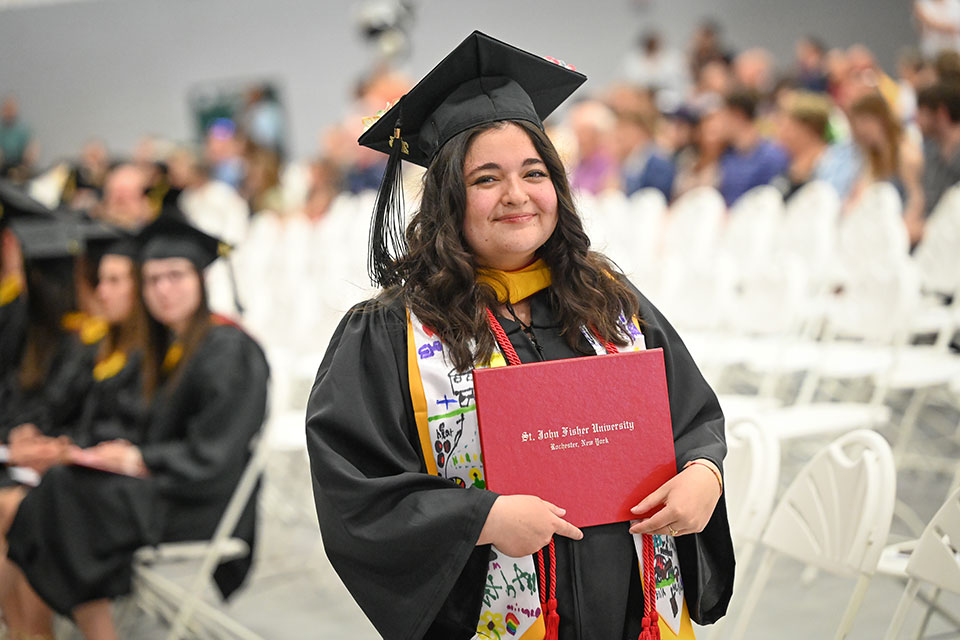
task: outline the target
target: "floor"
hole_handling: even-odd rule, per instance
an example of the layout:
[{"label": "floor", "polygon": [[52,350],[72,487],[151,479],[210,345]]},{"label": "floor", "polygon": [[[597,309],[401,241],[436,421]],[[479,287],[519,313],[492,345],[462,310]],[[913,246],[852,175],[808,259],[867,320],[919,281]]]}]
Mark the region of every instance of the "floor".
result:
[{"label": "floor", "polygon": [[[365,640],[379,637],[340,582],[324,556],[312,508],[307,463],[301,450],[277,454],[269,469],[262,512],[263,536],[251,582],[222,610],[254,632],[267,640],[297,640],[308,638],[335,640]],[[783,558],[774,565],[773,573],[750,625],[747,637],[779,640],[832,638],[854,584],[854,579],[810,574],[797,563]],[[955,397],[945,392],[933,395],[921,414],[920,429],[912,450],[960,461],[960,442],[957,438],[960,408]],[[853,640],[877,640],[883,637],[903,589],[903,582],[880,574],[873,579],[849,637]],[[921,522],[929,519],[945,498],[952,476],[933,472],[903,470],[898,473],[898,497],[913,510]],[[782,466],[782,489],[817,447],[815,443],[785,449]],[[147,640],[164,638],[164,627],[140,613],[135,613],[125,633],[128,637]],[[960,638],[960,627],[934,614],[927,630],[927,638]],[[960,596],[942,595],[939,602],[945,610],[960,618]],[[896,517],[891,532],[891,542],[911,537],[909,528]],[[698,631],[698,638],[729,638],[731,624],[712,634],[712,629]],[[890,401],[896,418],[906,405],[906,397],[895,397]],[[165,569],[169,576],[182,577],[189,567],[176,566]],[[907,630],[919,623],[921,609],[915,606]],[[883,434],[892,441],[894,433],[887,429]],[[736,591],[742,598],[746,583]],[[65,627],[63,637],[73,635]],[[209,602],[218,602],[210,593]]]}]

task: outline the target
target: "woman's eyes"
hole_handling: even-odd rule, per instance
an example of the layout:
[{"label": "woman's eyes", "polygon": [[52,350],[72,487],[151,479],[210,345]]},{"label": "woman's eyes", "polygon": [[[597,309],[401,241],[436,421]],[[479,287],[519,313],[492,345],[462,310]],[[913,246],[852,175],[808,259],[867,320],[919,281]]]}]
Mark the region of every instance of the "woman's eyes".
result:
[{"label": "woman's eyes", "polygon": [[[525,178],[534,178],[536,179],[549,177],[548,173],[544,170],[540,169],[534,169],[529,171],[522,176]],[[499,179],[498,176],[490,175],[482,175],[474,180],[473,185],[487,184],[495,182]]]}]

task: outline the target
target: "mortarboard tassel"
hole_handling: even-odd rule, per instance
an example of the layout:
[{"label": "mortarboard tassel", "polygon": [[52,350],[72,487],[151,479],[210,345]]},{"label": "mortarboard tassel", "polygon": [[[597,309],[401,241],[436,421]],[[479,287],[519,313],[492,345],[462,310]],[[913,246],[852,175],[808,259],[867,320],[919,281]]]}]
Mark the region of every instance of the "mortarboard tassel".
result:
[{"label": "mortarboard tassel", "polygon": [[404,233],[405,219],[405,211],[401,169],[402,165],[401,155],[409,152],[407,145],[400,137],[401,121],[398,117],[390,144],[391,149],[383,177],[376,197],[369,235],[368,274],[373,284],[384,288],[399,283],[401,278],[396,269],[396,261],[408,252]]}]

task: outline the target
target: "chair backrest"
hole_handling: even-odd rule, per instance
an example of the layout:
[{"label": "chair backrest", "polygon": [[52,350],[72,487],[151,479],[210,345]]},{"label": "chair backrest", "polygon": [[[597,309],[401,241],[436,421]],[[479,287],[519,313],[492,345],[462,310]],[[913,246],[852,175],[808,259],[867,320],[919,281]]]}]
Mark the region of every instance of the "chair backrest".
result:
[{"label": "chair backrest", "polygon": [[878,433],[868,430],[857,430],[845,434],[820,451],[800,472],[788,488],[774,510],[762,539],[764,545],[781,553],[837,575],[873,574],[887,538],[892,518],[896,488],[895,464],[889,444]]},{"label": "chair backrest", "polygon": [[925,288],[930,291],[952,295],[960,289],[960,184],[945,192],[927,220],[923,238],[912,255],[920,270],[922,281]]},{"label": "chair backrest", "polygon": [[727,425],[726,438],[728,452],[724,462],[724,488],[729,523],[735,544],[759,539],[772,511],[779,480],[780,466],[780,442],[771,432],[752,420],[740,420]]},{"label": "chair backrest", "polygon": [[734,260],[741,272],[749,272],[765,267],[776,248],[776,240],[784,219],[784,204],[780,191],[769,185],[760,185],[743,194],[732,206],[720,243],[720,248]]},{"label": "chair backrest", "polygon": [[828,335],[861,339],[888,346],[901,345],[907,338],[910,321],[920,303],[920,287],[919,274],[915,264],[905,256],[891,258],[886,264],[874,263],[872,267],[848,271],[845,276],[842,291],[833,297],[827,312]]},{"label": "chair backrest", "polygon": [[671,206],[666,225],[663,250],[665,258],[675,257],[687,262],[710,263],[716,251],[726,211],[726,206],[721,194],[711,187],[699,187],[689,191],[676,200]]},{"label": "chair backrest", "polygon": [[918,579],[960,595],[960,489],[955,489],[931,520],[921,535],[906,567],[907,574],[912,578]]},{"label": "chair backrest", "polygon": [[591,248],[603,253],[622,266],[623,261],[626,256],[620,237],[623,235],[628,218],[629,203],[623,191],[616,189],[607,189],[594,196],[591,201],[592,211],[591,229],[588,234],[591,242]]},{"label": "chair backrest", "polygon": [[902,201],[895,187],[887,182],[877,182],[866,187],[858,202],[841,218],[839,241],[840,260],[846,270],[870,269],[878,264],[883,265],[907,255],[909,250],[909,238],[902,217]]},{"label": "chair backrest", "polygon": [[780,253],[797,256],[809,271],[812,279],[817,280],[827,276],[827,271],[835,260],[837,237],[837,222],[842,204],[839,196],[834,187],[824,181],[813,181],[803,186],[786,202],[784,221],[781,227],[777,244]]}]

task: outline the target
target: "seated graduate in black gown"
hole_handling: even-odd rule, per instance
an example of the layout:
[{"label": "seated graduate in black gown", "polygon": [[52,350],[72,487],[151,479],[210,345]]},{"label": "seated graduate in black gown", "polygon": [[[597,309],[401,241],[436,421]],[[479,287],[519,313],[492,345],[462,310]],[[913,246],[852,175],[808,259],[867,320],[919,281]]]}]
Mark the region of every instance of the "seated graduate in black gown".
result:
[{"label": "seated graduate in black gown", "polygon": [[140,380],[141,350],[145,334],[145,312],[140,300],[134,261],[138,248],[132,238],[122,238],[118,231],[97,223],[84,223],[79,228],[79,237],[85,241],[87,258],[97,263],[98,277],[93,284],[98,315],[85,321],[78,344],[74,347],[89,369],[77,372],[78,382],[71,387],[80,396],[79,409],[67,424],[51,424],[45,433],[32,423],[21,424],[12,431],[13,436],[6,450],[11,480],[20,479],[24,484],[0,488],[0,536],[5,536],[18,504],[25,494],[25,487],[32,486],[49,467],[69,460],[71,449],[77,446],[86,447],[102,441],[124,438],[137,442],[143,425],[145,404]]},{"label": "seated graduate in black gown", "polygon": [[[109,600],[130,591],[132,558],[138,548],[160,542],[210,538],[250,456],[250,443],[265,417],[268,368],[264,354],[255,341],[235,325],[209,314],[201,273],[224,248],[218,240],[189,225],[181,216],[161,216],[139,234],[143,300],[149,313],[147,342],[143,350],[142,380],[150,408],[139,444],[114,439],[85,450],[74,461],[85,465],[53,467],[22,502],[9,532],[8,562],[2,570],[14,585],[2,604],[10,628],[23,633],[50,633],[50,610],[73,617],[86,638],[115,638]],[[225,597],[240,585],[249,567],[249,560],[221,565],[215,577]],[[235,534],[252,544],[256,498],[252,498]]]},{"label": "seated graduate in black gown", "polygon": [[[43,215],[18,216],[10,222],[10,230],[15,234],[23,256],[23,288],[11,305],[21,305],[4,328],[4,350],[11,354],[13,366],[4,366],[0,384],[0,442],[13,446],[36,440],[45,435],[44,446],[33,450],[29,456],[31,466],[48,466],[56,462],[65,449],[64,440],[55,446],[48,438],[63,435],[64,429],[78,419],[85,396],[92,382],[92,368],[96,342],[103,334],[89,330],[99,324],[85,320],[76,324],[78,303],[75,286],[76,276],[76,254],[84,247],[76,223],[50,213]],[[3,448],[5,458],[11,465],[24,464],[24,460],[10,460],[11,453],[25,453],[25,448],[16,446],[17,452]],[[2,485],[9,486],[12,480],[7,476]]]},{"label": "seated graduate in black gown", "polygon": [[[552,638],[601,640],[693,637],[691,620],[708,625],[724,614],[732,591],[734,559],[722,490],[724,423],[719,403],[672,326],[603,255],[590,251],[559,154],[543,130],[542,120],[586,79],[565,65],[535,56],[475,32],[366,131],[359,142],[391,156],[375,206],[370,249],[371,278],[385,289],[376,299],[354,306],[336,330],[319,369],[307,410],[307,437],[318,517],[327,557],[376,629],[387,639]],[[648,519],[578,529],[562,518],[565,510],[531,495],[498,495],[485,489],[471,372],[474,367],[503,364],[504,357],[526,363],[609,353],[615,344],[624,349],[663,348],[678,473],[632,509],[637,515],[663,507]],[[400,159],[426,166],[420,204],[404,233]],[[638,553],[642,539],[645,556],[651,534],[655,540],[655,587],[642,589]],[[531,556],[549,547],[550,572]],[[611,393],[631,393],[629,380]]]},{"label": "seated graduate in black gown", "polygon": [[137,267],[139,243],[119,229],[95,222],[84,222],[81,227],[86,243],[86,259],[95,267],[94,291],[98,316],[104,324],[104,335],[96,344],[92,373],[93,380],[76,423],[66,429],[76,447],[89,447],[102,442],[120,439],[139,444],[143,434],[146,405],[141,378],[143,354],[142,349],[146,342],[147,314],[142,302]]},{"label": "seated graduate in black gown", "polygon": [[30,199],[17,187],[6,179],[0,179],[0,380],[4,380],[9,372],[16,368],[26,330],[26,298],[23,294],[25,281],[22,251],[18,239],[9,226],[9,222],[16,217],[28,217],[49,218],[51,213],[42,205]]}]

